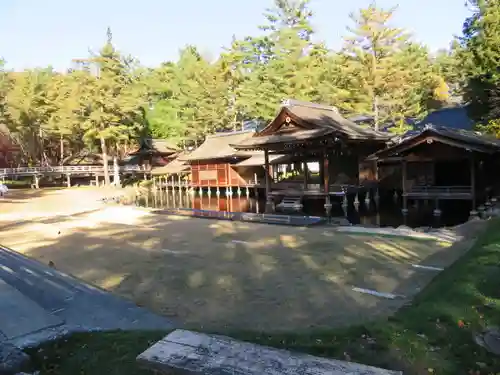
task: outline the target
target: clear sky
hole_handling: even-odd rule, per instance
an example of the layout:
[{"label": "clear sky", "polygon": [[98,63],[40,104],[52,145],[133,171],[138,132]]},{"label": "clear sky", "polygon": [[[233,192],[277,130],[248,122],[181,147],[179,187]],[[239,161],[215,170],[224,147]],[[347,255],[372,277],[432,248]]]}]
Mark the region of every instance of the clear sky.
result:
[{"label": "clear sky", "polygon": [[[180,48],[188,44],[195,44],[204,55],[215,57],[222,47],[229,45],[233,34],[239,37],[258,34],[257,26],[263,22],[262,12],[273,4],[272,0],[27,0],[0,0],[0,55],[6,60],[9,68],[21,69],[51,65],[58,70],[69,67],[73,58],[88,57],[88,49],[97,50],[105,43],[107,26],[111,27],[115,44],[120,50],[136,57],[145,65],[154,66],[163,61],[176,59]],[[469,14],[461,0],[379,0],[376,5],[388,7],[400,4],[393,23],[411,31],[418,41],[426,43],[434,50],[448,46],[453,36],[460,34],[463,21]],[[312,0],[312,8],[315,13],[313,24],[318,34],[316,38],[325,41],[330,48],[338,48],[349,21],[349,13],[369,4],[371,0]]]}]

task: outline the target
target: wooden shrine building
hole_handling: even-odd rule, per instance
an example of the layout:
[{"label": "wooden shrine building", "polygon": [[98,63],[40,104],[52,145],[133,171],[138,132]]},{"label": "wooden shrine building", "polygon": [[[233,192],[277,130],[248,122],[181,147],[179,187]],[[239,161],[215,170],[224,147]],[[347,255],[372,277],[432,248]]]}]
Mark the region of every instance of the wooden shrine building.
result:
[{"label": "wooden shrine building", "polygon": [[138,149],[130,154],[126,164],[136,164],[145,166],[150,169],[155,166],[162,166],[166,165],[176,158],[177,155],[180,150],[177,146],[168,140],[164,139],[142,138]]},{"label": "wooden shrine building", "polygon": [[[402,137],[393,145],[372,155],[369,159],[375,160],[380,164],[396,164],[400,166],[401,176],[401,186],[403,201],[403,214],[408,213],[408,200],[434,200],[438,206],[440,200],[471,200],[471,210],[474,214],[478,201],[486,201],[494,191],[499,191],[500,176],[497,175],[500,165],[500,140],[470,130],[456,129],[428,124],[421,130]],[[436,205],[436,213],[440,212]]]},{"label": "wooden shrine building", "polygon": [[188,187],[189,185],[190,166],[183,160],[189,153],[183,151],[176,154],[176,158],[171,161],[167,164],[162,166],[153,166],[151,170],[151,175],[158,178],[161,186],[163,186],[162,178],[163,176],[165,180],[164,184],[173,188],[176,187]]},{"label": "wooden shrine building", "polygon": [[[224,188],[229,190],[233,187],[254,187],[264,185],[265,176],[264,159],[262,152],[248,151],[240,151],[235,149],[231,144],[238,144],[253,137],[255,131],[238,131],[236,132],[218,133],[214,135],[207,136],[204,143],[185,157],[179,159],[190,165],[191,173],[191,186],[194,188]],[[275,155],[273,159],[277,161],[282,155]]]},{"label": "wooden shrine building", "polygon": [[[290,158],[290,163],[303,163],[303,181],[294,184],[292,188],[284,181],[276,186],[280,195],[297,194],[304,196],[313,195],[325,198],[325,208],[329,216],[331,209],[330,196],[346,190],[350,187],[373,186],[377,180],[377,173],[376,164],[372,161],[367,164],[363,160],[373,153],[385,147],[390,138],[389,134],[375,131],[369,128],[360,126],[351,121],[344,118],[334,107],[293,100],[285,100],[282,105],[276,117],[262,130],[256,133],[251,137],[233,145],[238,151],[257,151],[264,152],[265,168],[269,170],[271,156],[277,154],[284,154]],[[318,184],[310,184],[307,162],[319,162],[319,173]],[[270,177],[266,181],[267,210],[271,211],[274,206]]]}]

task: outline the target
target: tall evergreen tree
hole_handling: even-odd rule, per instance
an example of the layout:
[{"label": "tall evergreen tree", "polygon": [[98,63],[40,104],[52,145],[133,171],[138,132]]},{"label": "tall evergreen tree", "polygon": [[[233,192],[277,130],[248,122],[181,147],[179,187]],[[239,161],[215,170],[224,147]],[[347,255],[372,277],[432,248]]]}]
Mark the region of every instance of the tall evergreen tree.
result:
[{"label": "tall evergreen tree", "polygon": [[346,57],[346,69],[345,74],[352,78],[351,87],[354,88],[351,99],[353,112],[373,115],[375,128],[378,129],[379,125],[390,118],[387,102],[391,90],[398,78],[399,69],[397,65],[397,56],[409,40],[409,35],[405,30],[391,26],[390,24],[395,8],[386,10],[377,7],[373,2],[368,8],[362,9],[357,13],[351,14],[351,19],[355,26],[347,28],[351,34],[346,37],[343,52]]},{"label": "tall evergreen tree", "polygon": [[461,40],[463,49],[461,55],[461,62],[468,77],[465,89],[465,98],[469,105],[470,113],[472,117],[483,124],[483,129],[496,134],[500,134],[500,123],[497,109],[500,80],[500,1],[475,0],[469,2],[474,8],[475,12],[464,24],[463,36]]},{"label": "tall evergreen tree", "polygon": [[108,157],[109,151],[116,151],[116,146],[118,142],[128,139],[132,136],[137,136],[144,125],[143,116],[146,103],[146,92],[140,84],[139,78],[134,74],[133,65],[134,61],[121,55],[112,44],[112,34],[108,27],[107,34],[107,42],[97,55],[87,60],[88,65],[95,70],[95,75],[91,76],[89,71],[81,77],[85,82],[87,91],[80,96],[84,100],[86,110],[82,127],[84,131],[84,137],[90,142],[98,141],[102,155],[105,183],[110,184],[108,165]]}]

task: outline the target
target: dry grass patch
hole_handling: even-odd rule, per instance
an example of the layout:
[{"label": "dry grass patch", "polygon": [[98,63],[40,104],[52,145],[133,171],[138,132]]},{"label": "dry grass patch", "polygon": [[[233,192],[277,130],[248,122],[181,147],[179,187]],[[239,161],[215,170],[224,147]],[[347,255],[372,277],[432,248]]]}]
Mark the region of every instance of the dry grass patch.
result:
[{"label": "dry grass patch", "polygon": [[[417,271],[410,264],[424,261],[438,263],[445,248],[433,242],[342,234],[325,227],[302,228],[157,215],[138,209],[133,216],[128,207],[110,207],[102,211],[40,225],[38,229],[27,232],[27,226],[3,226],[2,243],[46,263],[52,261],[61,270],[126,297],[161,314],[176,317],[191,327],[215,330],[238,329],[249,327],[258,330],[283,331],[342,326],[389,314],[396,310],[405,300],[383,300],[351,291],[354,286],[411,296],[430,280],[432,273]],[[59,227],[61,234],[55,234]]]}]

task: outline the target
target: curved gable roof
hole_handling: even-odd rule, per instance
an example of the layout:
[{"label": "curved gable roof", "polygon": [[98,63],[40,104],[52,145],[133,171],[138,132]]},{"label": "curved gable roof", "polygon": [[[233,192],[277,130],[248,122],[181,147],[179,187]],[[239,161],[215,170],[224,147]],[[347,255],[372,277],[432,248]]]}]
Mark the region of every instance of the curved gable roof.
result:
[{"label": "curved gable roof", "polygon": [[218,159],[239,156],[246,156],[235,150],[231,145],[239,143],[252,137],[256,133],[253,131],[241,131],[237,132],[220,133],[207,136],[204,142],[200,146],[181,160],[189,161],[215,159]]},{"label": "curved gable roof", "polygon": [[[368,127],[363,127],[343,117],[335,107],[327,106],[314,103],[304,102],[293,100],[286,100],[281,107],[279,112],[273,121],[272,121],[252,138],[233,145],[238,149],[242,149],[256,147],[271,144],[310,140],[318,138],[332,134],[354,140],[372,140],[385,141],[390,139],[391,135],[387,133],[376,131]],[[286,132],[287,125],[283,126],[283,118],[290,117],[297,126]]]}]

